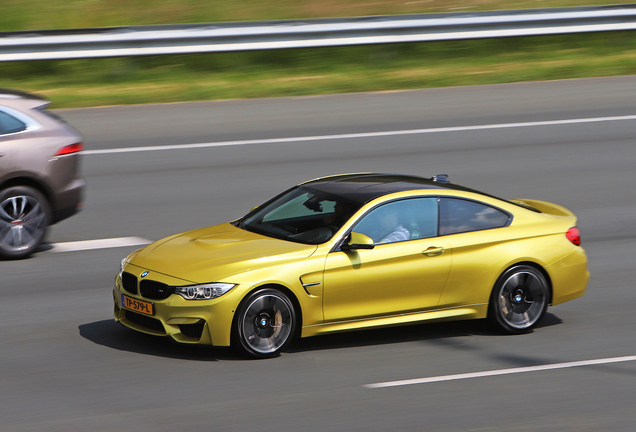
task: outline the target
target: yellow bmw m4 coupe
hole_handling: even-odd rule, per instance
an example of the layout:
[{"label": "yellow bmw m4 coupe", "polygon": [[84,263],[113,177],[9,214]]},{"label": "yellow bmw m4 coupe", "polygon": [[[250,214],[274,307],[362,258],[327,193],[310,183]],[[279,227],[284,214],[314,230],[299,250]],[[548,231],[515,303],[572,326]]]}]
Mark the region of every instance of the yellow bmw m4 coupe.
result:
[{"label": "yellow bmw m4 coupe", "polygon": [[414,323],[434,319],[489,319],[501,332],[520,333],[530,332],[545,314],[548,305],[556,305],[583,295],[590,275],[574,213],[558,205],[530,199],[505,200],[451,183],[445,174],[428,179],[403,175],[363,173],[331,176],[308,181],[283,192],[236,221],[177,234],[152,243],[124,258],[114,283],[114,320],[132,329],[149,334],[167,336],[180,343],[231,346],[254,358],[275,357],[296,337],[306,337],[331,332]]}]

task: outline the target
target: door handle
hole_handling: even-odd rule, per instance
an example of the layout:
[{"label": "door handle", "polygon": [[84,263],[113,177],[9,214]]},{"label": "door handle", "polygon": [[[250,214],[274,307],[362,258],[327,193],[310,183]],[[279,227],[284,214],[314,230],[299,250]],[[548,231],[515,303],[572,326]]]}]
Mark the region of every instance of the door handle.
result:
[{"label": "door handle", "polygon": [[437,256],[443,253],[444,249],[445,248],[439,247],[430,247],[423,251],[422,253],[427,256],[432,257]]}]

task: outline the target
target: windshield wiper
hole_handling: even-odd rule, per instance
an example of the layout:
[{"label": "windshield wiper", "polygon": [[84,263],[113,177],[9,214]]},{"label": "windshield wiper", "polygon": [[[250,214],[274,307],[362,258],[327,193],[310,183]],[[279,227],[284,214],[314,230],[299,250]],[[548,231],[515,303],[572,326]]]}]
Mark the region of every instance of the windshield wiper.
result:
[{"label": "windshield wiper", "polygon": [[232,222],[232,226],[233,225],[238,228],[242,229],[246,229],[245,226],[244,221],[243,223],[242,219],[239,219],[239,220]]}]

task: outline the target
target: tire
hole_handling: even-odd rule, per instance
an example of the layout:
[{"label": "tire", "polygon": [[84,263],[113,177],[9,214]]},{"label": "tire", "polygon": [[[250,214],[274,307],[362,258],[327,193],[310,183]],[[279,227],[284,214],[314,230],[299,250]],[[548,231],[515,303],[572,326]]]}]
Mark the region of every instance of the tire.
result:
[{"label": "tire", "polygon": [[490,301],[488,318],[498,328],[508,334],[521,334],[530,332],[543,317],[547,309],[550,298],[550,287],[543,273],[536,268],[528,265],[517,265],[506,270],[499,278],[493,290]]},{"label": "tire", "polygon": [[268,358],[278,356],[282,350],[286,348],[293,338],[297,324],[294,306],[288,296],[278,290],[266,288],[254,292],[245,298],[241,303],[234,318],[233,329],[233,345],[237,351],[255,358]]},{"label": "tire", "polygon": [[16,186],[0,191],[0,258],[11,259],[25,258],[34,252],[41,244],[45,236],[47,228],[51,219],[51,211],[49,203],[39,191],[27,186]]}]

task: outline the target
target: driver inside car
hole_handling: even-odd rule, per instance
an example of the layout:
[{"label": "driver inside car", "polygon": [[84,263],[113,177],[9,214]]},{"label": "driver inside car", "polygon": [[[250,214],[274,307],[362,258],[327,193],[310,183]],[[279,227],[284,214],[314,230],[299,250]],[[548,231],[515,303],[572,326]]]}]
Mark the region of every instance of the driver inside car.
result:
[{"label": "driver inside car", "polygon": [[408,240],[410,237],[410,233],[399,221],[397,210],[393,208],[389,208],[387,209],[380,209],[378,216],[378,220],[382,229],[384,230],[384,234],[378,244],[384,244]]}]

